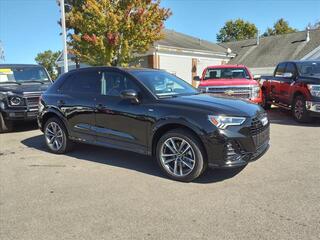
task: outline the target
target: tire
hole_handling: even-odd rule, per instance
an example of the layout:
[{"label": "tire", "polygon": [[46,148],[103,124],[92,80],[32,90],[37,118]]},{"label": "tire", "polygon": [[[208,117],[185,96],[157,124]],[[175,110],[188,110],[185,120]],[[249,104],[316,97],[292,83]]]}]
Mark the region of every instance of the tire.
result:
[{"label": "tire", "polygon": [[310,117],[306,108],[306,102],[304,96],[300,95],[298,95],[294,100],[293,102],[292,109],[293,116],[296,121],[302,123],[306,123],[310,122],[312,118]]},{"label": "tire", "polygon": [[267,99],[267,95],[265,90],[263,91],[262,92],[262,102],[261,106],[266,110],[267,110],[271,109],[271,105],[272,104],[268,103]]},{"label": "tire", "polygon": [[[205,158],[205,152],[201,144],[194,134],[186,130],[182,129],[174,129],[164,134],[159,140],[157,144],[156,153],[157,161],[162,171],[170,178],[178,181],[189,182],[197,178],[206,170],[207,166],[207,162]],[[173,146],[172,141],[174,144]]]},{"label": "tire", "polygon": [[12,121],[5,120],[1,112],[0,114],[0,133],[3,133],[12,131],[13,127],[13,125]]},{"label": "tire", "polygon": [[47,120],[44,126],[44,133],[46,145],[49,150],[53,153],[58,154],[62,154],[67,152],[71,150],[73,146],[73,143],[69,140],[67,131],[64,125],[61,120],[55,117]]}]

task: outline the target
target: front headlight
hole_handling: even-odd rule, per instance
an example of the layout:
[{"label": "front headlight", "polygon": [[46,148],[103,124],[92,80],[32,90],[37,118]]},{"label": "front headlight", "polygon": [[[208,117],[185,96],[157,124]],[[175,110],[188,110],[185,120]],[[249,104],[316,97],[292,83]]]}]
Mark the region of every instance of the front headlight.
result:
[{"label": "front headlight", "polygon": [[221,129],[225,129],[229,126],[239,126],[243,124],[245,122],[246,118],[244,117],[235,117],[219,115],[209,115],[208,117],[210,122],[216,126],[217,127]]},{"label": "front headlight", "polygon": [[23,105],[23,99],[21,97],[15,96],[13,96],[9,98],[9,102],[11,106],[18,106]]},{"label": "front headlight", "polygon": [[311,95],[316,97],[320,97],[320,85],[308,84],[307,85]]},{"label": "front headlight", "polygon": [[252,94],[251,98],[258,98],[260,93],[260,87],[258,86],[253,86],[252,90]]}]

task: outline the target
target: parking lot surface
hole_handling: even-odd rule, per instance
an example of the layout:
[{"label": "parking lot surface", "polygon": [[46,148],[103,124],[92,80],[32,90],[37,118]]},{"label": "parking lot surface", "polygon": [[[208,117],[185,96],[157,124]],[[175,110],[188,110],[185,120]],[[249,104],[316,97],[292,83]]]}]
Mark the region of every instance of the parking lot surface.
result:
[{"label": "parking lot surface", "polygon": [[74,151],[64,155],[55,155],[47,152],[42,135],[35,125],[27,126],[23,124],[17,127],[17,131],[0,135],[0,239],[96,239],[261,239],[320,239],[320,122],[304,125],[295,123],[288,112],[273,108],[269,113],[271,120],[271,147],[265,156],[244,168],[236,170],[210,170],[197,180],[191,183],[180,183],[165,178],[152,158],[128,152],[78,144]]}]

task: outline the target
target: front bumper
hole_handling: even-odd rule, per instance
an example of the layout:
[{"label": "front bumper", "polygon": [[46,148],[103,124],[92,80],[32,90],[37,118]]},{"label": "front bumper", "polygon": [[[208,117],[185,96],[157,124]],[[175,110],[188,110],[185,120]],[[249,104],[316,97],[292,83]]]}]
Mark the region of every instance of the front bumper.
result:
[{"label": "front bumper", "polygon": [[204,142],[207,154],[209,168],[229,168],[243,166],[258,159],[266,153],[270,145],[270,124],[268,123],[264,126],[259,121],[260,127],[254,129],[252,125],[258,122],[255,120],[249,120],[242,126],[235,126],[229,127],[225,130],[216,130],[215,133],[208,134]]},{"label": "front bumper", "polygon": [[36,120],[37,118],[38,112],[38,108],[33,108],[35,109],[8,109],[2,110],[3,115],[6,120],[14,121],[25,120]]},{"label": "front bumper", "polygon": [[310,114],[314,116],[319,116],[320,118],[320,102],[310,101],[306,101],[306,109],[310,112],[308,113],[312,113]]}]

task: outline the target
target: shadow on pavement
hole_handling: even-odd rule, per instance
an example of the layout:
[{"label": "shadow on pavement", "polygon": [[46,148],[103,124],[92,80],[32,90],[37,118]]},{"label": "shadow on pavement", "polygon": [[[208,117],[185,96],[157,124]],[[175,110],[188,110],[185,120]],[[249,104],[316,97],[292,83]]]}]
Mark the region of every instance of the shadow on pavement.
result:
[{"label": "shadow on pavement", "polygon": [[286,125],[298,126],[311,127],[315,127],[320,126],[320,120],[319,118],[315,118],[309,123],[299,123],[294,120],[292,115],[291,111],[275,107],[267,111],[269,118],[271,123],[275,124]]},{"label": "shadow on pavement", "polygon": [[[80,160],[96,162],[96,163],[105,164],[122,168],[126,168],[132,170],[137,171],[142,173],[165,178],[157,164],[155,160],[151,157],[138,154],[131,152],[107,148],[100,147],[78,143],[74,150],[66,154],[67,155],[76,158]],[[243,168],[236,169],[209,169],[199,178],[194,181],[195,183],[199,183],[203,184],[223,181],[233,177],[239,173],[240,173]],[[28,147],[47,152],[49,152],[45,146],[44,139],[42,135],[38,135],[21,141],[21,143]]]}]

